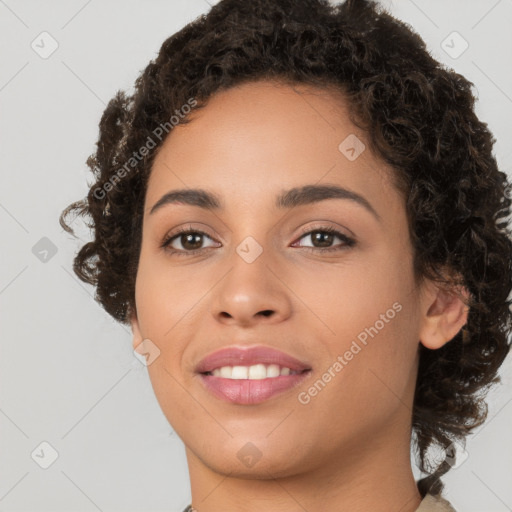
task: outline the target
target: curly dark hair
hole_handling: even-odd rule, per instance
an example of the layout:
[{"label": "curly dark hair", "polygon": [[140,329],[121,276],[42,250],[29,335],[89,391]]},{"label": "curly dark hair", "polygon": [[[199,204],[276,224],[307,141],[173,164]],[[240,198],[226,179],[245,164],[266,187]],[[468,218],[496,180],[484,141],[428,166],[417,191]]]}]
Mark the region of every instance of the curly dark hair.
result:
[{"label": "curly dark hair", "polygon": [[[392,167],[397,187],[404,193],[414,256],[415,277],[431,279],[453,291],[462,284],[470,292],[468,323],[451,341],[435,351],[420,344],[420,359],[412,415],[412,426],[419,469],[428,475],[417,482],[420,493],[439,495],[444,487],[440,477],[452,467],[446,460],[433,464],[426,451],[433,447],[445,448],[453,442],[465,443],[465,435],[485,421],[488,411],[485,396],[491,385],[500,381],[498,370],[510,350],[512,269],[512,243],[509,223],[512,189],[491,152],[496,139],[474,112],[473,83],[432,58],[420,36],[372,0],[348,0],[336,6],[324,0],[224,0],[167,39],[136,81],[133,95],[120,90],[109,102],[101,118],[96,152],[86,160],[95,178],[87,197],[68,206],[59,217],[63,229],[75,235],[65,218],[73,211],[92,220],[94,239],[82,246],[74,259],[73,269],[80,279],[96,287],[95,298],[115,320],[128,324],[135,305],[135,282],[142,237],[143,204],[152,162],[166,137],[157,137],[158,130],[192,98],[203,108],[214,93],[248,81],[276,80],[282,83],[334,87],[344,93],[350,109],[350,120],[368,134],[370,149]],[[156,147],[133,162],[133,156],[151,140]],[[180,115],[179,123],[190,122],[189,116]],[[125,171],[130,160],[134,170]]]}]

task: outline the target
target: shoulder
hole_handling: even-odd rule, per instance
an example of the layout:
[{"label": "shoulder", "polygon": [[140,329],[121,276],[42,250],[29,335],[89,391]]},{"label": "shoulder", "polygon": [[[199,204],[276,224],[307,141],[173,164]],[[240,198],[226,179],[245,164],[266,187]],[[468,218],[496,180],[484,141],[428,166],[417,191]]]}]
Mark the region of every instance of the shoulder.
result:
[{"label": "shoulder", "polygon": [[457,512],[448,501],[440,496],[435,496],[431,494],[427,494],[423,499],[420,504],[420,505],[416,510],[416,512]]}]

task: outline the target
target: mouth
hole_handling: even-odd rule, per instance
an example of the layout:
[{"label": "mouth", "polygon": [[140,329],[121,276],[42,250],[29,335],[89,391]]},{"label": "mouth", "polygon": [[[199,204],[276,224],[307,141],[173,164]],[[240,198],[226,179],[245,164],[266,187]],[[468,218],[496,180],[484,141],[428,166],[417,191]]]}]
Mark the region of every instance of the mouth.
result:
[{"label": "mouth", "polygon": [[312,372],[311,366],[286,353],[270,347],[263,346],[241,347],[233,346],[221,349],[205,357],[197,366],[196,370],[205,389],[216,398],[230,403],[244,405],[252,405],[260,403],[292,389],[297,386],[310,376]]}]

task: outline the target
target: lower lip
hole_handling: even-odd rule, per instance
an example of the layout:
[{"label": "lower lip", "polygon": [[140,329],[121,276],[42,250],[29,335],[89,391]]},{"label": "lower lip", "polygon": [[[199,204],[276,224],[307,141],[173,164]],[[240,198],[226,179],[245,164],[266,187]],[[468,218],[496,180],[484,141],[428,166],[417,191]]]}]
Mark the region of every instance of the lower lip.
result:
[{"label": "lower lip", "polygon": [[311,369],[301,373],[262,379],[231,379],[219,377],[211,375],[201,374],[201,380],[208,391],[218,398],[236,404],[250,405],[263,402],[278,394],[295,387],[311,374]]}]

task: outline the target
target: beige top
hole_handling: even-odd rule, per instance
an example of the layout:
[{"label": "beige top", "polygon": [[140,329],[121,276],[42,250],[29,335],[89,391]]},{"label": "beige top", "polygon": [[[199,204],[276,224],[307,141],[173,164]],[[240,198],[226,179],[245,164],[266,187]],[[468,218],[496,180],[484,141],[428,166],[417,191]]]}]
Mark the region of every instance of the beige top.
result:
[{"label": "beige top", "polygon": [[435,497],[431,494],[427,494],[423,499],[420,504],[420,505],[416,510],[416,512],[456,512],[456,511],[447,500],[441,497]]},{"label": "beige top", "polygon": [[[441,497],[435,497],[431,494],[427,494],[423,499],[420,504],[416,511],[417,512],[457,512],[451,505],[448,501]],[[196,511],[189,504],[183,512],[190,512]]]}]

